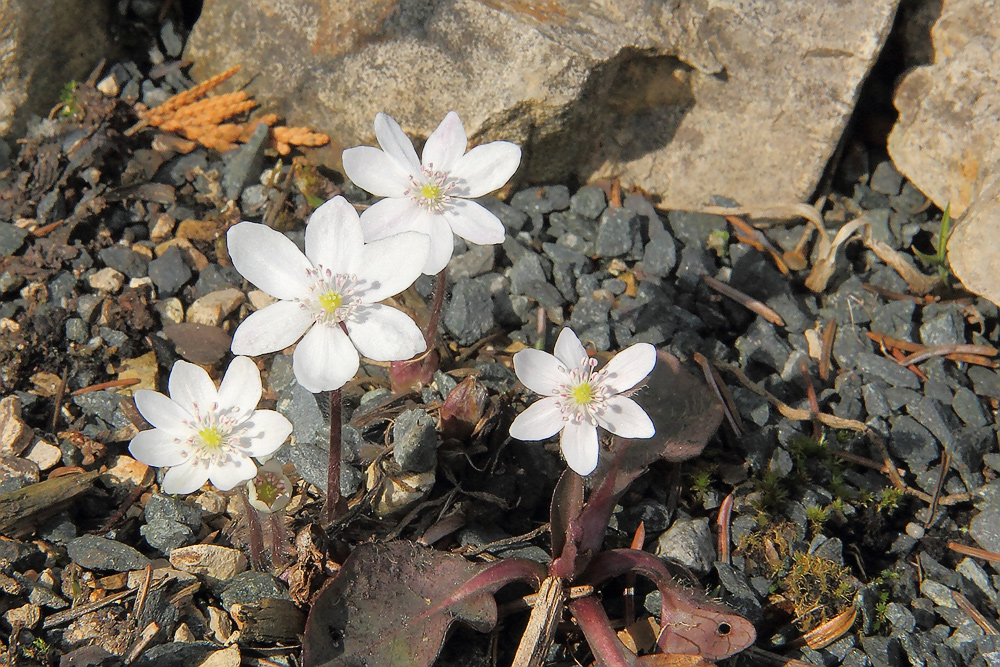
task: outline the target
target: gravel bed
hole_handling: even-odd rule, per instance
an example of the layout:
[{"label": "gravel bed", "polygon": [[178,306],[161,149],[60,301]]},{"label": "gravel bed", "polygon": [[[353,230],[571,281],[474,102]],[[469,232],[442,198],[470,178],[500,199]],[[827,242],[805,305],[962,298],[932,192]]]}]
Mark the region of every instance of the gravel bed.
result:
[{"label": "gravel bed", "polygon": [[[527,399],[510,368],[510,352],[524,346],[551,347],[562,325],[570,326],[599,353],[646,341],[677,355],[697,374],[699,354],[712,363],[736,410],[699,458],[682,466],[658,464],[629,491],[614,515],[609,541],[626,546],[642,521],[648,550],[678,565],[755,624],[760,648],[822,665],[990,665],[1000,661],[996,625],[1000,579],[989,561],[951,549],[950,542],[1000,553],[1000,498],[997,423],[1000,377],[995,368],[936,355],[904,367],[886,337],[929,347],[965,344],[998,347],[997,306],[944,286],[927,298],[908,296],[907,282],[860,242],[841,249],[828,289],[816,295],[804,287],[807,270],[783,275],[767,253],[736,240],[736,228],[720,215],[658,210],[640,193],[615,193],[610,185],[521,187],[506,199],[482,198],[508,229],[507,241],[491,248],[456,243],[443,313],[443,367],[420,393],[399,397],[386,389],[386,368],[368,364],[345,393],[343,494],[367,501],[330,535],[315,524],[326,484],[327,400],[298,386],[286,354],[264,356],[265,402],[292,420],[294,445],[278,451],[297,488],[290,508],[264,528],[275,567],[267,573],[251,570],[243,551],[249,539],[243,511],[236,499],[210,490],[176,498],[158,493],[154,473],[127,456],[126,445],[138,427],[130,392],[139,387],[162,389],[173,361],[183,358],[221,371],[235,325],[267,299],[242,280],[225,255],[224,230],[241,220],[265,221],[302,245],[305,219],[316,203],[341,193],[361,208],[373,200],[340,178],[301,161],[279,160],[258,140],[222,155],[203,149],[174,154],[148,132],[125,136],[136,100],[152,106],[190,85],[177,62],[184,36],[172,26],[163,29],[148,72],[133,63],[112,64],[101,80],[119,99],[83,92],[84,115],[37,121],[11,165],[0,168],[0,500],[75,471],[96,473],[25,521],[0,514],[0,636],[15,636],[22,664],[193,665],[208,657],[296,665],[296,633],[310,600],[354,545],[370,539],[426,537],[446,503],[462,520],[436,546],[445,549],[482,545],[529,532],[547,520],[549,494],[562,466],[555,446],[505,441],[503,424]],[[830,196],[823,215],[830,233],[863,212],[875,235],[894,249],[926,248],[941,219],[889,163],[872,156],[870,173],[839,174],[852,187]],[[481,386],[491,431],[461,442],[436,434],[436,409],[458,384],[471,374]],[[795,642],[802,634],[853,608],[858,616],[849,629],[821,649]],[[732,558],[718,561],[715,522],[721,503],[733,494]],[[780,326],[709,287],[705,275],[736,288],[780,315]],[[779,252],[792,250],[807,227],[797,221],[768,228],[767,235]],[[488,552],[546,560],[545,536]],[[422,316],[434,283],[426,276],[399,302]],[[447,664],[488,664],[485,651],[452,643]],[[257,625],[267,604],[283,613],[284,624]],[[569,644],[557,644],[552,664],[573,664]],[[411,492],[377,498],[370,492],[391,483]],[[789,408],[842,420],[791,419]],[[658,612],[658,594],[644,588],[646,610]],[[461,482],[460,504],[446,499]]]}]

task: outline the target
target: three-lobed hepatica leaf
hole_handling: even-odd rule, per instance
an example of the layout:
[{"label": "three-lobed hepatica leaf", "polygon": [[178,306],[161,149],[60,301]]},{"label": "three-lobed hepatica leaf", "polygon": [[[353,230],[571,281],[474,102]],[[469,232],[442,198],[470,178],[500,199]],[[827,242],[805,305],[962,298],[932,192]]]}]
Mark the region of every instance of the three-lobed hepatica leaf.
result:
[{"label": "three-lobed hepatica leaf", "polygon": [[436,660],[452,622],[461,621],[482,632],[488,632],[497,622],[497,607],[492,593],[513,580],[534,580],[537,587],[546,572],[538,563],[516,559],[478,565],[459,556],[422,547],[406,540],[381,544],[371,543],[360,545],[345,562],[336,579],[323,590],[310,611],[303,641],[303,667],[429,667]]}]

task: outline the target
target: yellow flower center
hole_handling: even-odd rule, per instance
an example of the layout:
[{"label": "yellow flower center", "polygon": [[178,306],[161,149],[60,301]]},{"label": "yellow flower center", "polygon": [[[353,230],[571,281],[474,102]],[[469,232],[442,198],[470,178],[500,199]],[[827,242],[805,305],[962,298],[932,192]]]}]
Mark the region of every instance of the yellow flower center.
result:
[{"label": "yellow flower center", "polygon": [[431,202],[435,202],[442,196],[442,189],[438,184],[428,183],[420,186],[420,196],[424,199]]},{"label": "yellow flower center", "polygon": [[331,314],[336,312],[341,306],[343,302],[343,298],[341,294],[333,290],[329,290],[319,296],[318,302],[324,311]]},{"label": "yellow flower center", "polygon": [[576,403],[580,405],[586,405],[591,403],[593,399],[593,388],[590,383],[582,383],[571,389],[571,399]]},{"label": "yellow flower center", "polygon": [[217,427],[207,427],[197,432],[201,440],[204,447],[208,449],[220,449],[224,441],[224,436]]}]

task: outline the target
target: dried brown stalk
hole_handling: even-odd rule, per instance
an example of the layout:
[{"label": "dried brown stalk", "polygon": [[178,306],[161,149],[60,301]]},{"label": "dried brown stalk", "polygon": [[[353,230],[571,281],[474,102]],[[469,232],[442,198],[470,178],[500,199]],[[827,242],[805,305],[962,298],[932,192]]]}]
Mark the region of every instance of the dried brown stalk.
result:
[{"label": "dried brown stalk", "polygon": [[739,303],[762,317],[769,322],[778,326],[785,326],[784,321],[778,313],[761,302],[726,284],[710,276],[703,275],[702,279],[710,288]]}]

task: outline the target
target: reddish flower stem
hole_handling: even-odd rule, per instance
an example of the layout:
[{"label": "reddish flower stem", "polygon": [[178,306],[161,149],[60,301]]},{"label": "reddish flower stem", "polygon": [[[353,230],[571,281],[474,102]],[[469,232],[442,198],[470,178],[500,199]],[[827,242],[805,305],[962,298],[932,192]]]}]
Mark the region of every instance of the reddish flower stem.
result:
[{"label": "reddish flower stem", "polygon": [[434,288],[432,304],[429,315],[429,319],[425,333],[425,340],[428,350],[433,349],[438,327],[446,289],[446,267],[437,274]]},{"label": "reddish flower stem", "polygon": [[324,517],[327,524],[332,523],[342,501],[340,493],[341,464],[342,454],[342,396],[340,388],[330,391],[330,421],[328,479],[328,485],[326,501],[324,509]]}]

